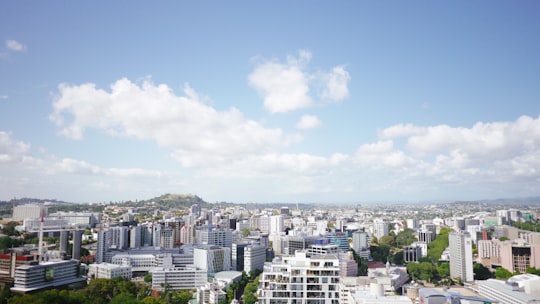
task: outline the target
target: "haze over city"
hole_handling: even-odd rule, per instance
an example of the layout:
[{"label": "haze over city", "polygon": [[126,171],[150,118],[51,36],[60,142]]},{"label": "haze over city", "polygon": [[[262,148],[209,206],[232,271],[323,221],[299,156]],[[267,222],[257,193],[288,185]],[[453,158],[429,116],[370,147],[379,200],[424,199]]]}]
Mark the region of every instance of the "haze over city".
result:
[{"label": "haze over city", "polygon": [[144,2],[28,2],[10,1],[0,5],[0,201],[22,196],[59,199],[76,202],[95,202],[150,198],[165,193],[194,193],[209,202],[325,202],[467,200],[539,196],[540,158],[540,2],[535,1],[401,2],[361,1],[317,3],[305,1],[285,2]]}]

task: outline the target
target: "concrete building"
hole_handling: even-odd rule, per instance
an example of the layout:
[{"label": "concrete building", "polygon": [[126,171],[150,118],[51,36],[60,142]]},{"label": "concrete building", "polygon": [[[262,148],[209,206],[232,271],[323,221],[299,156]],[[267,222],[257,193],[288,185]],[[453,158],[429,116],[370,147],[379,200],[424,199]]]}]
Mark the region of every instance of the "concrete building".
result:
[{"label": "concrete building", "polygon": [[217,246],[226,247],[230,249],[232,248],[232,230],[227,229],[223,229],[217,228],[213,226],[205,226],[197,229],[196,232],[197,239],[197,243],[203,245],[213,245]]},{"label": "concrete building", "polygon": [[496,299],[505,304],[525,304],[536,303],[540,302],[540,297],[530,294],[525,293],[523,289],[519,287],[519,284],[514,284],[514,282],[507,282],[499,280],[491,279],[487,279],[489,280],[478,281],[478,292],[480,296],[493,299]]},{"label": "concrete building", "polygon": [[339,304],[339,278],[340,274],[339,265],[339,258],[335,255],[325,255],[308,257],[305,251],[297,251],[294,256],[285,256],[281,258],[275,258],[272,263],[266,263],[263,272],[260,277],[260,284],[257,292],[260,304],[281,303],[308,303],[335,304]]},{"label": "concrete building", "polygon": [[45,218],[48,214],[48,208],[41,204],[26,204],[22,205],[14,206],[12,219],[15,221],[22,221],[26,219],[39,219],[43,215]]},{"label": "concrete building", "polygon": [[213,277],[214,274],[218,272],[231,270],[231,249],[226,247],[222,247],[214,245],[202,245],[202,246],[194,248],[194,264],[198,269],[202,269],[208,272],[208,277]]},{"label": "concrete building", "polygon": [[219,304],[222,300],[226,298],[226,292],[222,290],[223,286],[221,284],[214,282],[210,282],[198,288],[197,287],[196,298],[197,298],[196,303],[199,304]]},{"label": "concrete building", "polygon": [[382,238],[384,236],[388,235],[388,223],[382,219],[375,219],[373,223],[373,235],[378,239]]},{"label": "concrete building", "polygon": [[527,268],[531,267],[536,268],[540,268],[540,245],[532,245],[520,239],[516,239],[514,240],[510,240],[500,243],[500,248],[501,266],[510,271],[511,272],[519,271],[521,273],[526,273]]},{"label": "concrete building", "polygon": [[422,249],[421,247],[416,245],[417,244],[411,244],[410,246],[406,246],[404,249],[404,261],[407,263],[414,262],[418,262],[422,257]]},{"label": "concrete building", "polygon": [[284,224],[283,215],[272,215],[274,216],[270,216],[270,229],[269,234],[279,234],[283,232],[284,230]]},{"label": "concrete building", "polygon": [[245,247],[244,252],[244,270],[247,274],[257,271],[262,271],[266,260],[266,247],[262,245],[253,243]]},{"label": "concrete building", "polygon": [[62,260],[60,261],[50,261],[35,265],[25,265],[17,267],[15,271],[15,277],[14,286],[10,291],[17,293],[24,293],[33,292],[46,289],[55,288],[59,288],[65,286],[76,286],[74,285],[83,286],[86,281],[86,276],[81,276],[80,265],[79,261],[75,260]]},{"label": "concrete building", "polygon": [[129,265],[121,265],[106,263],[99,264],[90,264],[89,267],[88,276],[87,274],[89,280],[101,278],[107,279],[111,279],[117,277],[121,277],[126,279],[131,280],[132,276],[132,267]]},{"label": "concrete building", "polygon": [[162,260],[162,266],[153,268],[149,271],[152,275],[152,289],[163,291],[166,287],[170,290],[195,289],[205,285],[207,281],[207,271],[193,266],[194,265],[178,267],[174,265],[172,255],[165,255]]},{"label": "concrete building", "polygon": [[450,263],[450,276],[453,278],[459,278],[465,282],[470,282],[474,280],[473,267],[472,245],[472,241],[469,232],[458,232],[452,231],[449,235]]},{"label": "concrete building", "polygon": [[354,251],[358,253],[359,252],[368,248],[368,237],[367,232],[361,231],[356,231],[352,233],[352,247]]}]

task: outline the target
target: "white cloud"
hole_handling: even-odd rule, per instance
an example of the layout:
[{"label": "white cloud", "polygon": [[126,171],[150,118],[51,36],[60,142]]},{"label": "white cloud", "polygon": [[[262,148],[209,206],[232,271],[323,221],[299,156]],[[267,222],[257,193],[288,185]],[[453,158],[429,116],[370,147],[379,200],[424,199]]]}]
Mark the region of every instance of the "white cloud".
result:
[{"label": "white cloud", "polygon": [[23,44],[15,40],[6,40],[5,43],[6,47],[10,50],[19,52],[26,51],[27,47]]},{"label": "white cloud", "polygon": [[323,79],[325,79],[325,87],[322,93],[322,98],[334,101],[341,101],[349,96],[348,85],[351,78],[348,72],[344,68],[343,66],[333,67],[333,71],[325,75],[323,75]]},{"label": "white cloud", "polygon": [[288,56],[286,63],[281,63],[274,60],[268,60],[260,62],[255,68],[248,78],[249,84],[257,90],[262,96],[264,100],[264,105],[267,110],[272,113],[285,113],[313,106],[314,102],[313,98],[310,92],[312,86],[319,84],[323,87],[320,97],[327,100],[336,101],[342,100],[349,96],[348,85],[350,78],[349,73],[341,66],[334,67],[330,73],[321,72],[311,73],[307,69],[311,56],[311,52],[303,50],[299,52],[298,57]]},{"label": "white cloud", "polygon": [[30,144],[29,144],[11,139],[11,134],[0,130],[0,164],[5,163],[16,163],[22,161],[24,155],[28,152],[30,148]]},{"label": "white cloud", "polygon": [[193,166],[212,158],[216,159],[240,157],[247,154],[258,153],[285,146],[292,142],[299,140],[298,136],[285,136],[280,129],[270,129],[253,120],[246,119],[240,111],[234,108],[227,111],[220,112],[198,100],[196,92],[188,86],[185,89],[187,97],[177,96],[165,85],[155,85],[147,80],[140,85],[133,83],[127,79],[121,79],[112,84],[110,92],[96,88],[95,84],[69,85],[63,84],[59,86],[59,93],[53,104],[54,111],[49,118],[60,127],[60,133],[70,138],[81,139],[85,129],[92,128],[105,131],[112,135],[132,137],[142,140],[153,140],[161,146],[172,150],[172,155],[186,166]]},{"label": "white cloud", "polygon": [[313,129],[319,127],[321,124],[321,122],[317,116],[311,115],[303,115],[300,120],[296,125],[296,128],[301,129]]},{"label": "white cloud", "polygon": [[9,98],[9,96],[7,95],[0,95],[0,100],[4,100]]}]

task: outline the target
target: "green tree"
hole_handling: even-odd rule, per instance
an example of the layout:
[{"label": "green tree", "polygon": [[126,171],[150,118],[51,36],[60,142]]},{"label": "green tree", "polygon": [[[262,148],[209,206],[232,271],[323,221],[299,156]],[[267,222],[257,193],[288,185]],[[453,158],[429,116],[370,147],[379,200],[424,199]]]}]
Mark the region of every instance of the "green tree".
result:
[{"label": "green tree", "polygon": [[250,235],[250,229],[246,227],[241,229],[241,233],[243,237],[246,237]]},{"label": "green tree", "polygon": [[152,277],[151,273],[146,273],[144,276],[144,282],[146,282],[147,283],[152,282]]},{"label": "green tree", "polygon": [[145,304],[164,304],[161,300],[161,299],[150,296],[147,296],[141,301]]},{"label": "green tree", "polygon": [[493,277],[491,276],[493,276],[491,272],[488,268],[483,265],[479,263],[475,263],[473,266],[474,278],[476,280],[486,280]]},{"label": "green tree", "polygon": [[528,267],[526,271],[526,273],[538,275],[540,276],[540,268],[537,269],[533,267]]},{"label": "green tree", "polygon": [[428,244],[428,256],[431,260],[435,262],[439,260],[443,251],[447,248],[449,243],[448,240],[448,236],[451,230],[450,228],[442,228],[437,236],[433,241]]},{"label": "green tree", "polygon": [[450,272],[449,263],[441,263],[437,268],[438,275],[442,278],[446,278],[450,276]]},{"label": "green tree", "polygon": [[141,301],[137,300],[133,294],[123,292],[118,294],[111,299],[110,304],[138,304],[142,303]]},{"label": "green tree", "polygon": [[512,273],[508,270],[504,268],[500,267],[496,269],[495,273],[495,277],[498,279],[507,279],[513,276],[513,273]]}]

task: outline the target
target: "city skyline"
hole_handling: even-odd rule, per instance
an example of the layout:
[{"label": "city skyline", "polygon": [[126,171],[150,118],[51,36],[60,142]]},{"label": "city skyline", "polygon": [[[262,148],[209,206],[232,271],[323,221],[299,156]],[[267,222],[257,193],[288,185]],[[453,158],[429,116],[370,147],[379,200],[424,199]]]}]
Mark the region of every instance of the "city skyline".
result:
[{"label": "city skyline", "polygon": [[170,2],[157,4],[137,1],[126,4],[103,2],[75,3],[65,2],[25,4],[11,1],[0,6],[0,201],[18,197],[53,198],[66,201],[93,202],[146,199],[166,193],[192,193],[209,202],[321,202],[471,200],[539,196],[540,164],[540,21],[537,16],[540,6],[536,1],[508,2],[435,3],[426,1],[395,3],[361,2],[326,3],[296,2],[250,3]]}]

